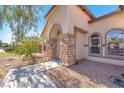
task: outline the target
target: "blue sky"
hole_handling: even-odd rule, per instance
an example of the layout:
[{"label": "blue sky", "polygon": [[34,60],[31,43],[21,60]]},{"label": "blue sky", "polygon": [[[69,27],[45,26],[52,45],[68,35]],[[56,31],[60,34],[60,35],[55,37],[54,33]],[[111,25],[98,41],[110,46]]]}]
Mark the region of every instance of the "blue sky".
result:
[{"label": "blue sky", "polygon": [[[117,10],[118,5],[117,7],[117,5],[89,5],[87,6],[90,11],[97,17],[104,15],[113,11]],[[3,30],[0,31],[0,40],[2,40],[4,42],[10,43],[11,41],[11,29],[8,27],[4,27]],[[39,33],[41,33],[46,23],[46,19],[45,21],[44,17],[42,17],[42,21],[40,23],[39,21],[38,27],[39,25],[38,29]],[[47,15],[46,14],[52,6],[50,5],[46,5],[48,6],[44,6],[44,8],[42,12],[43,12],[41,16]],[[28,34],[32,34],[32,32],[31,32]]]},{"label": "blue sky", "polygon": [[117,10],[118,6],[116,5],[89,5],[87,6],[90,11],[97,17],[104,15],[113,11]]}]

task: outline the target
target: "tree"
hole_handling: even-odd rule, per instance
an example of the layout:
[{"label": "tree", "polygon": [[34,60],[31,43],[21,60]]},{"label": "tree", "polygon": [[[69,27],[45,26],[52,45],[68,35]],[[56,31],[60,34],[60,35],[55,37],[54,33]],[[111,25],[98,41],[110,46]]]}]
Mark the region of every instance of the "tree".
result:
[{"label": "tree", "polygon": [[0,39],[0,48],[2,48],[2,41]]},{"label": "tree", "polygon": [[3,6],[1,6],[0,9],[0,29],[4,29],[3,28],[4,25],[8,25],[11,28],[12,34],[13,37],[12,37],[15,41],[19,41],[23,40],[26,36],[26,34],[30,31],[37,31],[38,27],[38,22],[41,21],[41,11],[43,8],[43,6],[26,5],[10,5],[12,6],[8,5],[7,6],[5,5]]}]

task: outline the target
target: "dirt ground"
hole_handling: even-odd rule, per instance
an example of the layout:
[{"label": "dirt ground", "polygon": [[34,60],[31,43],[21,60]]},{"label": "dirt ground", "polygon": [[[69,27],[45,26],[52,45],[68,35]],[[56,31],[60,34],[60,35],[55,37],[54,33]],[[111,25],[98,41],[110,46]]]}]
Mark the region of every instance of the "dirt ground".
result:
[{"label": "dirt ground", "polygon": [[[28,65],[32,64],[32,60],[31,59],[23,60],[22,57],[18,56],[6,56],[4,57],[0,57],[0,68],[4,68],[2,69],[7,70],[14,68],[17,68]],[[37,62],[35,63],[40,63],[40,59],[39,59],[35,61]]]},{"label": "dirt ground", "polygon": [[[34,64],[34,62],[33,64],[31,59],[23,60],[22,58],[24,57],[16,56],[3,56],[1,57],[0,58],[0,72],[1,70],[0,74],[1,72],[3,74],[9,72],[7,71],[14,68],[18,68],[29,65]],[[36,63],[40,63],[41,62],[39,58],[38,60],[37,58]],[[1,78],[0,80],[1,82]]]}]

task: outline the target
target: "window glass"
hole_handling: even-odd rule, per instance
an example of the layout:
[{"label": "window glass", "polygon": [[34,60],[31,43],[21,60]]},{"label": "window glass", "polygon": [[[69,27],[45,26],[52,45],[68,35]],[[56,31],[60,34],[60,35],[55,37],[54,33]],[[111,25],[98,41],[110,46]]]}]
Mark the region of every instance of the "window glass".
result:
[{"label": "window glass", "polygon": [[100,45],[101,41],[101,37],[97,34],[93,34],[92,36],[91,34],[90,41],[90,53],[93,54],[100,54],[100,50],[101,46],[100,48],[101,43]]},{"label": "window glass", "polygon": [[109,55],[120,56],[124,56],[124,32],[120,30],[113,30],[107,33],[107,54]]}]

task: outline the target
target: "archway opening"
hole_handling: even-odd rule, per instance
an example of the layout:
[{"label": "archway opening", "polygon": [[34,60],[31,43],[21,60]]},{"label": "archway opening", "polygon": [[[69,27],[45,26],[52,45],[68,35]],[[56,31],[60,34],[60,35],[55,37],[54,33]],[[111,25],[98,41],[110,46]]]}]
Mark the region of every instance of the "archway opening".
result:
[{"label": "archway opening", "polygon": [[50,39],[56,40],[55,41],[57,46],[56,49],[56,59],[59,60],[60,58],[60,37],[62,34],[62,30],[60,25],[58,24],[54,24],[52,28],[51,29],[50,36],[49,34]]},{"label": "archway opening", "polygon": [[62,30],[60,25],[56,24],[54,25],[53,26],[50,33],[50,39],[54,39],[57,40],[62,33]]}]

